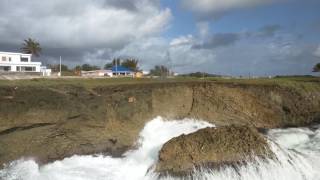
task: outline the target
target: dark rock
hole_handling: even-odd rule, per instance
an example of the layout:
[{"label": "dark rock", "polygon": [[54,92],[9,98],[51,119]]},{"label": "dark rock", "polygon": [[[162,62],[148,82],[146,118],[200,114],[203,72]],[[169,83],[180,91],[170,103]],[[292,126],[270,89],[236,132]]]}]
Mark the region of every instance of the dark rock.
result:
[{"label": "dark rock", "polygon": [[175,176],[186,175],[190,173],[195,169],[202,167],[209,168],[218,168],[227,165],[235,166],[252,161],[257,157],[264,159],[275,157],[268,145],[267,140],[254,128],[246,126],[233,126],[228,126],[216,128],[206,128],[190,134],[188,135],[182,135],[171,140],[164,144],[159,154],[159,160],[156,166],[156,171],[163,175],[168,174]]}]

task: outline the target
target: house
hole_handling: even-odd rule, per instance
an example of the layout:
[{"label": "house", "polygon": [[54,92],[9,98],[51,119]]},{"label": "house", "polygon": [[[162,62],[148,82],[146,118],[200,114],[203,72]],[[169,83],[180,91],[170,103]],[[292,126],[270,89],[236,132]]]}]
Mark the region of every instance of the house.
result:
[{"label": "house", "polygon": [[133,77],[134,75],[134,71],[130,70],[130,69],[123,66],[113,66],[112,69],[113,76],[128,76]]},{"label": "house", "polygon": [[81,76],[88,77],[100,77],[107,76],[112,77],[113,74],[111,70],[94,70],[92,71],[81,71]]},{"label": "house", "polygon": [[86,71],[81,71],[81,76],[86,77],[101,77],[105,76],[110,77],[115,77],[119,76],[128,77],[133,77],[135,76],[135,72],[125,67],[121,66],[115,66],[111,68],[113,69],[104,70],[100,70]]},{"label": "house", "polygon": [[10,52],[0,52],[0,72],[34,72],[38,73],[42,72],[42,73],[47,75],[51,73],[51,71],[47,70],[46,67],[40,65],[43,63],[39,62],[33,62],[32,60],[32,56],[31,54],[27,54]]}]

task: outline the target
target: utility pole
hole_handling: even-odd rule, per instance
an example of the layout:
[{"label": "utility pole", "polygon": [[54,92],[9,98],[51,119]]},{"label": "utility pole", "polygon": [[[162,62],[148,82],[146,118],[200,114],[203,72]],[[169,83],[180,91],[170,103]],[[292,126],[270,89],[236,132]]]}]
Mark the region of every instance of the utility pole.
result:
[{"label": "utility pole", "polygon": [[170,52],[171,51],[167,50],[166,55],[167,62],[168,64],[168,68],[169,68],[167,73],[169,74],[167,74],[169,77],[172,71],[173,73],[172,68],[172,61],[171,57]]},{"label": "utility pole", "polygon": [[116,76],[118,76],[117,63],[118,65],[118,59],[115,59],[116,69]]},{"label": "utility pole", "polygon": [[59,76],[63,75],[61,73],[61,69],[62,59],[60,55],[60,62],[59,67],[60,71],[59,72]]}]

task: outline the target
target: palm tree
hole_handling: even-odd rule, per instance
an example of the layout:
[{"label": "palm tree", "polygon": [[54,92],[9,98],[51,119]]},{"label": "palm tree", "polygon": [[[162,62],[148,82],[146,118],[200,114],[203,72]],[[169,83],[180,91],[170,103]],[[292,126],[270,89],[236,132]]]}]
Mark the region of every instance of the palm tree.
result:
[{"label": "palm tree", "polygon": [[125,67],[126,67],[131,70],[136,72],[139,71],[138,63],[139,61],[135,59],[127,59],[125,60],[120,64]]},{"label": "palm tree", "polygon": [[27,54],[31,54],[37,57],[39,57],[42,50],[42,48],[41,48],[39,43],[36,41],[30,38],[29,38],[25,40],[24,41],[22,49],[21,47],[22,52]]}]

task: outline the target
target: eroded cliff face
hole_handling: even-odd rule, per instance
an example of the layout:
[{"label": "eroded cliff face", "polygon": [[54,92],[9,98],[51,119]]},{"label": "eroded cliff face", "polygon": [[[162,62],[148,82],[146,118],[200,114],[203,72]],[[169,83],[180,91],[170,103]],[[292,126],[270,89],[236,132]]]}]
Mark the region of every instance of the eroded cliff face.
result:
[{"label": "eroded cliff face", "polygon": [[217,125],[246,124],[261,128],[268,128],[306,125],[318,121],[320,117],[320,84],[313,83],[312,88],[301,83],[293,87],[274,85],[242,84],[210,82],[192,82],[188,83],[161,83],[133,85],[105,86],[98,86],[89,89],[81,86],[62,85],[54,87],[44,86],[34,87],[28,86],[14,87],[0,86],[0,165],[21,158],[35,158],[40,164],[78,154],[106,153],[115,156],[120,156],[127,150],[134,147],[139,134],[146,122],[157,116],[179,119],[188,117],[206,120]]}]

